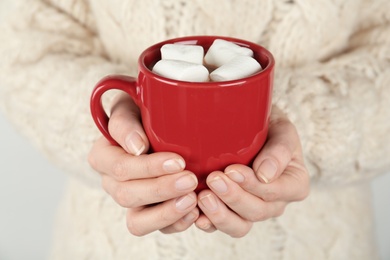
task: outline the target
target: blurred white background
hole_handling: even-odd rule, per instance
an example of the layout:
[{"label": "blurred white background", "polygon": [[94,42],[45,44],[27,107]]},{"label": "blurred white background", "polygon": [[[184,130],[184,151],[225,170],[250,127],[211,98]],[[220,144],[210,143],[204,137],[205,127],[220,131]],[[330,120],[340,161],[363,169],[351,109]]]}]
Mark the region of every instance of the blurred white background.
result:
[{"label": "blurred white background", "polygon": [[[23,138],[19,136],[0,113],[0,164],[1,168],[0,191],[0,260],[19,260],[23,259],[36,260],[46,259],[48,252],[56,211],[66,180],[65,174],[51,165]],[[376,236],[380,249],[380,253],[383,260],[390,260],[390,173],[379,177],[372,182],[373,190],[376,227]],[[3,14],[7,13],[13,2],[9,0],[0,0],[0,23]]]},{"label": "blurred white background", "polygon": [[0,191],[0,260],[42,260],[47,258],[48,250],[50,246],[50,239],[58,202],[60,199],[66,179],[65,174],[61,172],[48,163],[36,150],[14,131],[0,113],[0,164],[1,168]]}]

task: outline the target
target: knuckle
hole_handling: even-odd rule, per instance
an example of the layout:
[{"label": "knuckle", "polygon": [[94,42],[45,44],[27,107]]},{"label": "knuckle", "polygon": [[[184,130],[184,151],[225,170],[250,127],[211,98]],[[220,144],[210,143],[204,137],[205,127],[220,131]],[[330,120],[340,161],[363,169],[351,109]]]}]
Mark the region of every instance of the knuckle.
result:
[{"label": "knuckle", "polygon": [[250,230],[251,226],[250,224],[249,227],[244,227],[246,228],[239,229],[229,236],[231,236],[233,238],[242,238],[248,234]]},{"label": "knuckle", "polygon": [[266,202],[271,202],[275,201],[279,199],[280,195],[277,191],[273,189],[267,188],[266,190],[265,188],[264,194],[263,192],[262,199]]},{"label": "knuckle", "polygon": [[284,207],[281,207],[275,211],[274,217],[279,217],[284,214],[284,213],[286,206],[282,206]]},{"label": "knuckle", "polygon": [[296,198],[297,201],[301,201],[305,199],[309,196],[310,192],[310,178],[307,172],[307,170],[305,170],[305,174],[301,174],[300,184],[300,188],[298,190]]},{"label": "knuckle", "polygon": [[292,124],[290,120],[285,117],[281,118],[279,118],[273,119],[271,123],[273,127],[279,128],[280,129],[284,129],[284,132],[292,133],[296,132],[296,128],[294,124]]},{"label": "knuckle", "polygon": [[297,201],[301,201],[305,199],[309,196],[310,192],[310,189],[308,188],[306,189],[302,189],[298,195],[297,197]]},{"label": "knuckle", "polygon": [[274,148],[274,153],[276,156],[276,158],[282,158],[286,161],[290,160],[291,156],[292,156],[292,152],[291,152],[289,147],[288,144],[287,144],[283,142],[279,142],[275,144],[273,150]]},{"label": "knuckle", "polygon": [[103,175],[101,179],[101,186],[104,191],[108,193],[109,193],[109,185],[107,179],[105,178],[108,178]]},{"label": "knuckle", "polygon": [[112,174],[115,179],[119,181],[123,181],[127,180],[127,169],[126,158],[123,156],[118,157],[116,160],[113,164],[112,169]]},{"label": "knuckle", "polygon": [[113,196],[115,200],[119,205],[123,206],[128,204],[127,201],[127,197],[123,188],[117,188],[115,191],[114,196]]},{"label": "knuckle", "polygon": [[258,208],[250,212],[248,216],[247,215],[247,220],[249,220],[251,222],[257,222],[266,220],[268,218],[266,213],[263,208]]},{"label": "knuckle", "polygon": [[131,194],[130,190],[124,187],[117,187],[115,191],[114,198],[115,200],[120,206],[128,208],[132,208],[136,206],[136,203],[133,196]]},{"label": "knuckle", "polygon": [[91,151],[88,155],[87,159],[89,164],[94,170],[98,170],[97,167],[96,161],[94,156],[92,152]]},{"label": "knuckle", "polygon": [[139,236],[138,237],[142,236],[146,234],[145,232],[141,231],[140,227],[141,226],[136,223],[135,219],[131,218],[130,214],[129,216],[128,214],[127,221],[127,228],[130,233],[135,236]]}]

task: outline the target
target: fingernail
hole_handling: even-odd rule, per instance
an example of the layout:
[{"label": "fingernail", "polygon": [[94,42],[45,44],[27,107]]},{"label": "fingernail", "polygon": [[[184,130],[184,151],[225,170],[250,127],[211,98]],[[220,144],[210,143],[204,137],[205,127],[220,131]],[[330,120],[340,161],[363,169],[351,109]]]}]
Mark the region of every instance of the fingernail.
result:
[{"label": "fingernail", "polygon": [[225,174],[227,174],[229,178],[238,183],[241,183],[245,181],[245,178],[240,172],[233,170],[230,171]]},{"label": "fingernail", "polygon": [[209,194],[208,195],[201,197],[200,200],[202,204],[207,210],[211,211],[215,211],[218,207],[218,205],[216,200],[213,195]]},{"label": "fingernail", "polygon": [[225,182],[221,177],[218,176],[214,178],[209,184],[213,190],[214,189],[216,192],[221,193],[225,193],[228,189],[228,188]]},{"label": "fingernail", "polygon": [[181,197],[176,200],[176,208],[179,210],[183,211],[187,209],[192,205],[195,203],[195,197],[192,195],[186,195]]},{"label": "fingernail", "polygon": [[267,159],[262,162],[257,171],[257,176],[262,179],[265,183],[269,183],[276,174],[277,170],[277,166],[275,162],[274,161],[270,159]]},{"label": "fingernail", "polygon": [[204,224],[197,224],[197,227],[203,230],[209,230],[207,229],[211,228],[211,224],[207,223],[202,223]]},{"label": "fingernail", "polygon": [[191,212],[189,213],[183,217],[183,221],[188,222],[186,223],[191,223],[195,221],[197,217],[197,214],[193,212]]},{"label": "fingernail", "polygon": [[166,172],[171,173],[175,173],[184,170],[185,166],[185,164],[184,160],[180,159],[172,159],[165,161],[163,164],[163,168]]},{"label": "fingernail", "polygon": [[176,181],[175,186],[177,190],[186,190],[192,188],[194,188],[197,184],[197,180],[195,176],[191,174],[188,174],[180,178]]},{"label": "fingernail", "polygon": [[138,156],[144,151],[146,147],[144,142],[139,133],[135,131],[131,133],[126,137],[125,142],[128,149],[133,155]]}]

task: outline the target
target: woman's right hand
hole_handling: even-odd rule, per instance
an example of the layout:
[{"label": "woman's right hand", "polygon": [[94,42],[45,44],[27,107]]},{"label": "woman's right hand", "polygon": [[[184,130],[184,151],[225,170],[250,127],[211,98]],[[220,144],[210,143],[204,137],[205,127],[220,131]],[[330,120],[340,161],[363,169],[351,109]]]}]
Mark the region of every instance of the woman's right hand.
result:
[{"label": "woman's right hand", "polygon": [[178,154],[166,152],[147,154],[149,143],[142,126],[138,108],[127,94],[120,94],[112,107],[109,123],[109,133],[121,146],[113,145],[103,137],[99,138],[94,144],[89,155],[89,162],[93,169],[101,174],[102,187],[119,205],[128,209],[126,217],[128,230],[134,235],[142,236],[159,229],[162,233],[171,233],[184,231],[194,223],[200,214],[197,206],[197,197],[194,191],[197,185],[197,178],[192,172],[186,171],[184,159]]}]

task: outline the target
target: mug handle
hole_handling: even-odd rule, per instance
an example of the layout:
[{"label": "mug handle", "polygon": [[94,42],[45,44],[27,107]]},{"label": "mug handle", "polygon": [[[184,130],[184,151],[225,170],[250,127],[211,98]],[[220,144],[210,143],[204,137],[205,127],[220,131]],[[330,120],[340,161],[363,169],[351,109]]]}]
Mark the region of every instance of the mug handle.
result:
[{"label": "mug handle", "polygon": [[96,85],[92,92],[90,100],[90,108],[93,119],[98,128],[111,144],[120,146],[112,137],[109,132],[108,127],[109,118],[105,111],[103,107],[102,100],[102,96],[106,91],[114,89],[120,90],[125,92],[130,95],[136,104],[138,104],[138,94],[137,96],[138,89],[135,78],[133,77],[121,75],[109,75],[100,80]]}]

